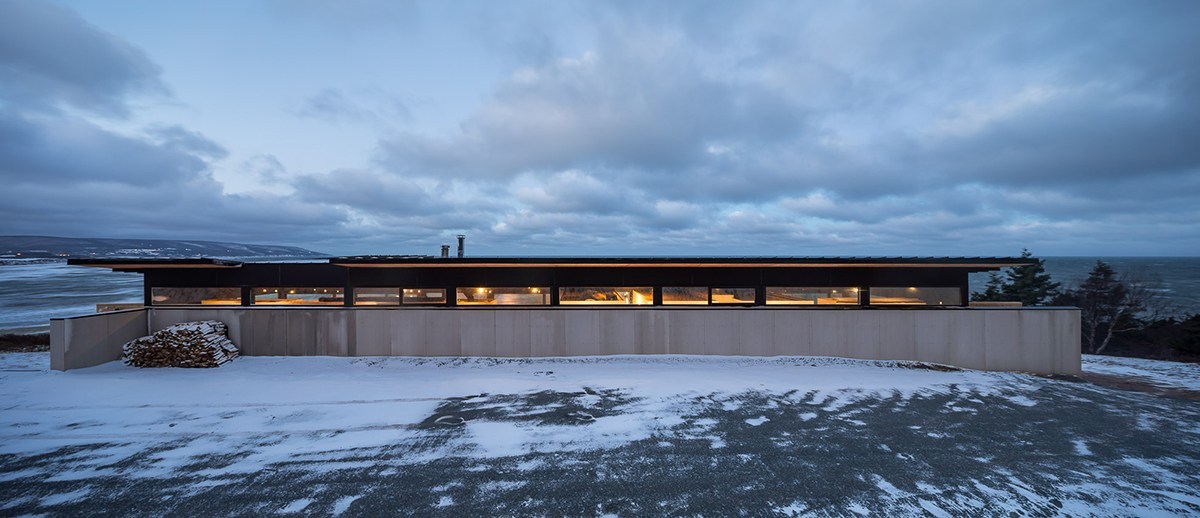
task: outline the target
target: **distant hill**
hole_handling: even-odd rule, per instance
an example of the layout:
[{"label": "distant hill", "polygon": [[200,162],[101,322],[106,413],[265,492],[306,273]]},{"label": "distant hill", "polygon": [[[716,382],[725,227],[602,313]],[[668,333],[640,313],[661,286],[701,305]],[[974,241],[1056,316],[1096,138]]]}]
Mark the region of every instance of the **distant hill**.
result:
[{"label": "distant hill", "polygon": [[72,238],[41,236],[0,236],[0,257],[44,258],[61,257],[261,257],[323,257],[327,255],[298,247],[205,241],[80,238]]}]

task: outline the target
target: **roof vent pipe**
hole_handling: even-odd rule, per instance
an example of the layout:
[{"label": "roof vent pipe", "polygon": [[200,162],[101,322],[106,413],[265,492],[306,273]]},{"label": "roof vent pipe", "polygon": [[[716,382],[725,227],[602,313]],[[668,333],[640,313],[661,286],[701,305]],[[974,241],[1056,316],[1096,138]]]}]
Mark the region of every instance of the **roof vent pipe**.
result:
[{"label": "roof vent pipe", "polygon": [[449,258],[449,253],[450,245],[444,244],[442,245],[441,246],[441,258]]},{"label": "roof vent pipe", "polygon": [[464,258],[464,247],[465,235],[460,234],[456,236],[458,241],[457,258]]}]

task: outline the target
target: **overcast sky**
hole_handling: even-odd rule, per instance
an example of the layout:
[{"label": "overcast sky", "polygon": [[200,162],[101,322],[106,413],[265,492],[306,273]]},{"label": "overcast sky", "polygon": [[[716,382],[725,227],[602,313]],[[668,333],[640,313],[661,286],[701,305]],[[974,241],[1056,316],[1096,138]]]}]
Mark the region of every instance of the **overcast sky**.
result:
[{"label": "overcast sky", "polygon": [[469,252],[480,255],[560,254],[799,255],[1014,255],[1027,246],[1039,255],[1200,255],[1200,1],[1154,2],[567,2],[239,1],[196,2],[0,0],[0,234],[221,240],[302,246],[329,253],[431,253],[466,232]]}]

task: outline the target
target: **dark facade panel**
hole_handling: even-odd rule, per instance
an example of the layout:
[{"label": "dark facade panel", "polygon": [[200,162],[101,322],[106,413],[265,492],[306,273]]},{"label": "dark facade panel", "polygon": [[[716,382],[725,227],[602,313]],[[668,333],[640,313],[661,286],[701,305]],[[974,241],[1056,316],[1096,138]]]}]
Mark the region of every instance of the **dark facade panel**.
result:
[{"label": "dark facade panel", "polygon": [[[566,262],[553,263],[547,258],[446,259],[422,257],[390,258],[369,258],[332,259],[330,263],[217,263],[212,260],[116,260],[72,263],[144,273],[147,303],[153,287],[240,287],[248,303],[250,288],[339,288],[345,290],[347,301],[352,301],[354,287],[445,288],[453,306],[454,288],[543,288],[553,290],[555,302],[560,287],[653,287],[656,303],[661,303],[661,287],[752,288],[756,291],[755,304],[764,304],[766,287],[851,287],[864,289],[909,287],[958,288],[966,305],[969,272],[997,270],[1005,264],[1024,264],[1029,261],[1016,258],[897,258],[890,264],[879,258],[557,258]],[[843,266],[830,266],[830,261],[843,261]],[[634,266],[621,262],[647,261]]]}]

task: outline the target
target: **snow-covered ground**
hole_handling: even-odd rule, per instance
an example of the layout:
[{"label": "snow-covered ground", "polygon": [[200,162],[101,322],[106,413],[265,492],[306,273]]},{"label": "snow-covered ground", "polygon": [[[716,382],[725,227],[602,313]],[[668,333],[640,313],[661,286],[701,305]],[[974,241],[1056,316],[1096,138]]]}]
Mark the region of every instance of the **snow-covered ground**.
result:
[{"label": "snow-covered ground", "polygon": [[[849,514],[1200,514],[1200,403],[1018,374],[967,371],[941,372],[899,363],[818,358],[636,357],[534,359],[294,358],[244,357],[215,370],[135,369],[116,363],[66,373],[50,372],[47,353],[0,354],[0,515],[31,513],[157,515],[205,510],[212,514],[316,513],[353,515],[411,513],[582,515],[719,514],[836,515]],[[1195,371],[1150,363],[1110,364],[1107,358],[1088,358],[1086,369],[1136,369],[1164,380],[1196,380]]]},{"label": "snow-covered ground", "polygon": [[1141,381],[1166,389],[1186,390],[1200,392],[1200,364],[1094,355],[1083,355],[1083,365],[1085,372],[1126,377]]}]

